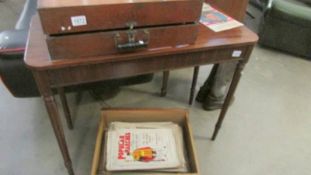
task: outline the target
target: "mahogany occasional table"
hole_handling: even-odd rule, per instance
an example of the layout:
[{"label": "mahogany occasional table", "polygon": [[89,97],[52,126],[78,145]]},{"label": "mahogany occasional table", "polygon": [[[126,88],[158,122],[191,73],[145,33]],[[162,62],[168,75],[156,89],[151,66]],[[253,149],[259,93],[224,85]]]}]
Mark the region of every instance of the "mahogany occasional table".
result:
[{"label": "mahogany occasional table", "polygon": [[251,54],[252,50],[258,39],[257,35],[245,27],[238,28],[222,32],[216,33],[210,30],[204,26],[200,26],[198,37],[195,44],[182,46],[149,50],[125,54],[118,54],[106,56],[88,57],[71,59],[51,60],[39,20],[38,16],[35,16],[32,21],[24,60],[26,64],[32,72],[34,76],[43,99],[56,137],[67,169],[69,174],[73,175],[74,173],[63,130],[59,115],[58,109],[53,94],[52,89],[73,85],[110,79],[126,77],[136,75],[182,68],[191,67],[207,64],[219,64],[225,62],[234,61],[238,62],[229,91],[215,127],[212,139],[213,141],[216,137],[229,106],[230,101],[233,95],[241,76],[241,73]]}]

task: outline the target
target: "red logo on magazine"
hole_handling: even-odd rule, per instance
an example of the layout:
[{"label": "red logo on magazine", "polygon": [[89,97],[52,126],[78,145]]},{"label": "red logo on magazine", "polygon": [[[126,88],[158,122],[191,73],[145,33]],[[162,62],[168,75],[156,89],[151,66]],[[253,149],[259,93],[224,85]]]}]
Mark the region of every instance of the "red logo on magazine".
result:
[{"label": "red logo on magazine", "polygon": [[131,134],[129,133],[125,133],[125,135],[123,135],[119,136],[119,142],[118,157],[119,160],[124,160],[126,155],[129,155],[130,153],[130,148],[131,144],[130,146]]}]

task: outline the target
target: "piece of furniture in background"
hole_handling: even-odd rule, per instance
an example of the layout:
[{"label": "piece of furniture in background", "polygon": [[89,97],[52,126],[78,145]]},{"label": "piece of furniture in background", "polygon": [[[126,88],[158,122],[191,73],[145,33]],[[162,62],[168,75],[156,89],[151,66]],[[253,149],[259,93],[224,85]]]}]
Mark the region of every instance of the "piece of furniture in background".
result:
[{"label": "piece of furniture in background", "polygon": [[27,0],[22,11],[18,20],[13,30],[5,30],[0,33],[0,75],[4,83],[13,96],[18,97],[31,97],[39,95],[35,82],[32,76],[30,71],[24,66],[23,59],[24,51],[27,39],[28,30],[31,18],[36,12],[36,8],[37,0]]},{"label": "piece of furniture in background", "polygon": [[259,44],[297,55],[309,58],[311,58],[311,0],[270,0],[267,4],[261,22],[259,29],[259,35],[260,37]]},{"label": "piece of furniture in background", "polygon": [[[267,5],[265,4],[269,1],[267,0],[249,0],[249,4],[253,7],[255,7],[257,10],[262,11],[263,11],[265,6]],[[248,15],[253,19],[257,18],[255,17],[257,16],[255,16],[251,13],[248,11],[247,10],[247,15]]]},{"label": "piece of furniture in background", "polygon": [[[30,23],[32,17],[36,12],[37,0],[26,0],[25,4],[14,30],[8,30],[0,32],[0,76],[3,82],[12,95],[16,97],[35,97],[40,96],[36,83],[30,70],[26,68],[25,64],[23,60],[25,47],[27,41],[27,37]],[[71,121],[69,110],[66,99],[65,92],[79,91],[97,89],[104,86],[109,86],[116,87],[135,84],[143,83],[151,81],[153,77],[153,74],[146,74],[142,75],[136,76],[119,79],[109,80],[79,85],[70,86],[63,88],[55,89],[54,92],[58,92],[64,109],[65,115],[69,128],[73,128],[73,125]]]},{"label": "piece of furniture in background", "polygon": [[261,11],[263,11],[265,7],[268,2],[268,0],[249,0],[249,4],[250,4],[256,8]]}]

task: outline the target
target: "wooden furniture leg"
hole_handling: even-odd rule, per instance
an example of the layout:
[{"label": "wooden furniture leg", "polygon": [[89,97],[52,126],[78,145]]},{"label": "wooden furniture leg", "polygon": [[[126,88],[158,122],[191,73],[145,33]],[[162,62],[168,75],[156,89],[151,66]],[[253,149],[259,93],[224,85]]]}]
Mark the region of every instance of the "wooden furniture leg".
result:
[{"label": "wooden furniture leg", "polygon": [[73,128],[73,124],[71,116],[69,107],[67,101],[66,95],[64,91],[64,88],[62,87],[58,87],[60,88],[57,88],[58,93],[61,101],[64,112],[65,118],[66,118],[66,122],[69,129],[72,130]]},{"label": "wooden furniture leg", "polygon": [[244,60],[242,60],[238,62],[233,76],[232,81],[230,86],[226,97],[221,111],[219,115],[217,123],[216,123],[214,131],[212,136],[212,140],[215,140],[217,136],[218,133],[226,114],[229,107],[230,103],[235,91],[241,77],[241,73],[246,63],[246,61]]},{"label": "wooden furniture leg", "polygon": [[63,129],[59,115],[59,114],[56,102],[51,89],[50,88],[48,81],[45,80],[48,79],[44,76],[46,76],[44,72],[33,72],[39,90],[41,94],[47,110],[51,124],[52,124],[53,130],[55,135],[64,160],[65,168],[66,166],[69,175],[74,175],[72,164],[69,153]]},{"label": "wooden furniture leg", "polygon": [[69,174],[70,175],[74,175],[72,164],[69,154],[65,138],[63,129],[61,124],[59,115],[54,97],[52,95],[50,96],[43,96],[43,99],[48,112],[51,123],[60,148],[62,155],[63,156],[65,165]]},{"label": "wooden furniture leg", "polygon": [[199,71],[199,66],[195,66],[194,69],[192,83],[190,93],[189,101],[189,105],[192,105],[195,92],[195,90],[197,82]]},{"label": "wooden furniture leg", "polygon": [[245,58],[241,60],[237,63],[235,71],[226,97],[221,111],[219,115],[217,123],[216,123],[214,131],[212,137],[213,142],[216,138],[218,133],[226,114],[233,96],[235,92],[237,86],[240,80],[242,74],[243,68],[244,70],[245,65],[248,61],[252,52],[254,46],[249,46],[244,57]]},{"label": "wooden furniture leg", "polygon": [[169,76],[169,73],[171,72],[167,71],[163,71],[163,73],[162,86],[160,96],[162,97],[166,96],[167,92],[167,88]]}]

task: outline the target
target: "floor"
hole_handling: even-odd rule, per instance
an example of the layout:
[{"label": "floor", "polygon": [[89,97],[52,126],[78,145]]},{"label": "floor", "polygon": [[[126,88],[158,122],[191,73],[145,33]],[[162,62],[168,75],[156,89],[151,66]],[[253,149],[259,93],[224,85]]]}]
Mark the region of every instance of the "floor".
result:
[{"label": "floor", "polygon": [[[99,112],[102,107],[176,107],[189,109],[201,171],[201,175],[260,175],[264,174],[275,175],[311,175],[311,110],[310,106],[311,100],[311,83],[310,79],[311,71],[311,61],[272,50],[256,47],[246,68],[236,93],[236,99],[229,110],[216,141],[209,140],[219,111],[208,112],[203,110],[198,102],[191,106],[187,105],[188,95],[190,87],[192,69],[185,69],[173,71],[169,83],[168,95],[164,98],[159,97],[161,74],[157,74],[154,80],[150,83],[122,88],[121,92],[114,98],[106,101],[96,101],[90,97],[88,93],[82,94],[81,100],[77,101],[74,94],[68,94],[71,110],[74,116],[75,129],[70,131],[64,126],[72,160],[76,174],[81,175],[89,174],[94,146]],[[22,99],[13,97],[1,83],[0,86],[0,174],[7,175],[66,175],[66,171],[44,106],[40,98],[28,98]],[[1,29],[10,28],[14,25],[18,12],[18,1],[7,0],[0,4]],[[205,65],[200,72],[197,89],[202,85],[211,67]],[[256,20],[247,19],[245,23],[255,30],[252,25]]]}]

